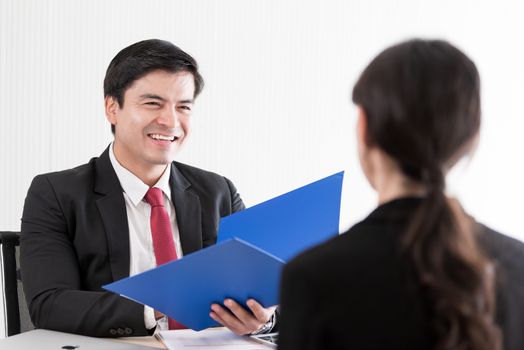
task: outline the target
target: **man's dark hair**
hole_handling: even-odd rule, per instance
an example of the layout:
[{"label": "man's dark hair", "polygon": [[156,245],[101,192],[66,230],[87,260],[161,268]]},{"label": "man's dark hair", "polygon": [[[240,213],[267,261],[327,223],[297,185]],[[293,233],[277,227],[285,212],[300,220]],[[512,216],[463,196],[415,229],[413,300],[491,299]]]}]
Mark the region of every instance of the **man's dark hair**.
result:
[{"label": "man's dark hair", "polygon": [[[104,97],[109,96],[115,98],[121,108],[125,105],[124,96],[125,92],[131,85],[135,81],[149,73],[156,70],[162,70],[174,73],[186,71],[193,75],[195,88],[194,97],[195,99],[202,90],[204,85],[204,81],[198,70],[198,65],[195,59],[175,45],[167,41],[156,39],[150,39],[135,43],[123,49],[116,55],[108,66],[104,80]],[[114,135],[115,129],[114,124],[110,127]]]}]

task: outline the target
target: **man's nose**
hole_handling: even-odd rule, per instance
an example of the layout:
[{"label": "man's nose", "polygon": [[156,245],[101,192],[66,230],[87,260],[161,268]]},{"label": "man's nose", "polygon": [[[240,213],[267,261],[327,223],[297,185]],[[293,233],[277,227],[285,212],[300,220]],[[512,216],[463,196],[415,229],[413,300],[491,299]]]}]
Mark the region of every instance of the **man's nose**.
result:
[{"label": "man's nose", "polygon": [[173,128],[178,127],[180,124],[179,117],[176,111],[176,107],[174,106],[166,106],[166,108],[165,108],[157,119],[158,123],[167,126],[165,127]]}]

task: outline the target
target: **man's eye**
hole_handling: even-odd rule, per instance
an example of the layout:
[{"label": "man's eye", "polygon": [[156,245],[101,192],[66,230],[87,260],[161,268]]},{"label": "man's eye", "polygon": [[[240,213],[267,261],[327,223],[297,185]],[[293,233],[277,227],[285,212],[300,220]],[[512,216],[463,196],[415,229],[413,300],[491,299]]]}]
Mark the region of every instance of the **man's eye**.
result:
[{"label": "man's eye", "polygon": [[157,102],[152,102],[152,101],[151,102],[147,102],[144,104],[148,105],[155,106],[159,106],[161,105]]},{"label": "man's eye", "polygon": [[184,106],[180,106],[179,108],[187,111],[191,111],[191,107],[189,106],[188,106],[182,105]]}]

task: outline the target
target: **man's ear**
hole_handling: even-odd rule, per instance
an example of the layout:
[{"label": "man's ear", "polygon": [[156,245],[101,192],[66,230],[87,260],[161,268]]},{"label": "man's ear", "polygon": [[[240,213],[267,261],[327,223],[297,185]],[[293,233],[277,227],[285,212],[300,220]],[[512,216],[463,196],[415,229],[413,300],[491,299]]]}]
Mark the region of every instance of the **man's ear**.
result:
[{"label": "man's ear", "polygon": [[106,96],[105,99],[105,110],[106,118],[112,125],[116,125],[117,123],[117,117],[118,113],[117,113],[120,108],[120,107],[117,101],[114,97],[110,96]]}]

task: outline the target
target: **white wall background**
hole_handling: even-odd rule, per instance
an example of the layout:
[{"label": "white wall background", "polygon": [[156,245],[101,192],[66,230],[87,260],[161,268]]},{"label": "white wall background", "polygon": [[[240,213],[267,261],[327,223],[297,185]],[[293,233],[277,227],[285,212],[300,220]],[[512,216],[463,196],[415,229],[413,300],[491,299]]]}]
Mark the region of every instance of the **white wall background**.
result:
[{"label": "white wall background", "polygon": [[159,38],[170,40],[194,56],[200,64],[207,85],[197,101],[192,138],[178,160],[226,175],[234,181],[248,206],[252,205],[340,170],[346,170],[341,220],[342,230],[360,219],[374,207],[376,200],[358,167],[354,134],[355,110],[349,101],[350,90],[358,75],[371,58],[387,45],[412,37],[445,38],[462,48],[477,64],[482,77],[484,121],[480,146],[473,160],[453,173],[450,179],[450,192],[459,197],[468,211],[486,224],[524,240],[521,202],[524,197],[524,171],[522,151],[524,147],[522,108],[524,79],[524,46],[522,42],[524,5],[518,1],[430,1],[410,0],[388,1],[351,0],[341,1],[230,0],[84,1],[0,0],[0,151],[2,167],[0,173],[0,230],[18,230],[25,195],[31,180],[36,174],[68,168],[87,162],[90,157],[99,155],[112,139],[103,111],[102,81],[109,61],[123,47],[142,39]]}]

